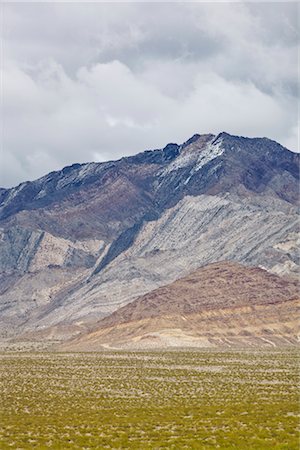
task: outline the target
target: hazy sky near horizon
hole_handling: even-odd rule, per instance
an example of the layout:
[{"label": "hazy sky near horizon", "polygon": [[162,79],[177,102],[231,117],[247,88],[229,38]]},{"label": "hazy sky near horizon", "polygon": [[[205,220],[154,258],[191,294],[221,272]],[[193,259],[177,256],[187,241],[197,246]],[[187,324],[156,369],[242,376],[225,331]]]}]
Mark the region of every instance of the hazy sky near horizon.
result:
[{"label": "hazy sky near horizon", "polygon": [[168,142],[181,143],[196,133],[217,133],[222,131],[245,136],[265,136],[276,140],[293,151],[298,151],[297,97],[298,73],[297,56],[298,34],[298,6],[296,2],[240,3],[17,3],[1,3],[1,112],[3,121],[1,135],[1,175],[0,186],[7,187],[41,176],[48,172],[76,162],[99,161],[114,159],[147,149],[164,147]]}]

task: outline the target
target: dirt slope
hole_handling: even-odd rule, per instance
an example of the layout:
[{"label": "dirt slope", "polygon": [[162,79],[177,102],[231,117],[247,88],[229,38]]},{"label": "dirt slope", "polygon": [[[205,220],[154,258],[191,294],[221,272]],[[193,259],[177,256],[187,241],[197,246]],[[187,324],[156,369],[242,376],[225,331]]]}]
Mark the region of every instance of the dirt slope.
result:
[{"label": "dirt slope", "polygon": [[155,290],[135,300],[99,322],[93,332],[79,337],[63,346],[64,350],[96,350],[104,346],[136,348],[179,346],[212,346],[261,345],[276,346],[296,344],[298,323],[299,293],[297,282],[286,280],[258,268],[251,268],[230,262],[221,262],[202,267],[191,274],[168,285]]}]

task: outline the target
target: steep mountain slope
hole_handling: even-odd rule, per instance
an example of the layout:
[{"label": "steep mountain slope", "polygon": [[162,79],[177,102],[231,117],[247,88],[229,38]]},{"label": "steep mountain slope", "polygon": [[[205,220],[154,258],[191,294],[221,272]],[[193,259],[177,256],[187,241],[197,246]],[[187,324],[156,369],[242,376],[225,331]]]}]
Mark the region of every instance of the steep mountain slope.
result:
[{"label": "steep mountain slope", "polygon": [[44,317],[40,316],[40,324],[44,325],[57,323],[63,319],[67,321],[69,317],[79,322],[84,317],[92,319],[108,314],[138,296],[179,278],[202,265],[212,262],[227,259],[264,267],[274,272],[291,274],[297,267],[297,237],[296,232],[298,224],[296,212],[287,212],[277,211],[269,207],[262,208],[242,201],[234,200],[230,197],[208,196],[189,197],[187,196],[174,207],[166,211],[157,221],[147,222],[141,229],[130,248],[122,253],[97,275],[91,275],[85,283],[77,290],[70,292],[69,297],[57,302],[55,309],[47,311]]},{"label": "steep mountain slope", "polygon": [[3,335],[15,334],[28,330],[51,325],[94,321],[106,315],[140,295],[174,280],[207,263],[227,259],[264,267],[272,272],[293,276],[298,270],[298,256],[297,252],[299,155],[292,153],[272,140],[243,138],[221,133],[217,135],[196,135],[180,146],[176,144],[168,144],[164,149],[149,151],[113,162],[101,163],[77,164],[49,174],[36,181],[23,183],[15,188],[0,191],[0,269],[2,284],[0,295],[0,324]]},{"label": "steep mountain slope", "polygon": [[118,310],[98,323],[93,332],[79,337],[73,341],[64,345],[64,349],[96,350],[104,346],[148,347],[171,345],[184,345],[198,346],[223,345],[227,346],[244,345],[284,345],[297,342],[297,333],[300,327],[297,319],[300,303],[300,297],[297,283],[284,280],[261,269],[245,267],[235,263],[223,262],[208,265],[169,285],[157,289],[139,298]]}]

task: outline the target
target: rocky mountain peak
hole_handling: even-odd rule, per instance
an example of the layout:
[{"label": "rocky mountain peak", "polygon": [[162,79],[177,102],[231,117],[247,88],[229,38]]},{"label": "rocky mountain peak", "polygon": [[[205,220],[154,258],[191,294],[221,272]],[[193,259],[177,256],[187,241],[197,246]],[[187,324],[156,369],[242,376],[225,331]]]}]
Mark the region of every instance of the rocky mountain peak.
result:
[{"label": "rocky mountain peak", "polygon": [[[230,192],[242,186],[247,190],[258,192],[270,191],[290,202],[295,203],[298,197],[295,182],[299,176],[299,155],[291,152],[272,140],[264,138],[248,138],[231,135],[223,131],[217,135],[209,134],[195,134],[183,144],[169,143],[163,149],[150,150],[115,161],[99,163],[74,164],[56,172],[52,172],[37,180],[23,183],[13,189],[0,189],[0,220],[7,220],[23,210],[26,217],[27,211],[46,211],[64,203],[67,209],[69,204],[76,203],[77,215],[82,208],[86,209],[91,200],[96,198],[103,201],[103,193],[112,198],[122,189],[131,194],[137,209],[136,215],[140,218],[144,215],[140,205],[145,204],[145,210],[157,213],[157,204],[160,209],[176,203],[184,195],[197,195],[204,193]],[[43,228],[45,224],[38,221],[38,227]],[[90,230],[82,232],[89,238]],[[26,222],[33,222],[29,217]],[[116,215],[110,211],[109,216]],[[60,227],[55,225],[56,230]]]},{"label": "rocky mountain peak", "polygon": [[180,147],[178,144],[174,143],[169,143],[164,147],[162,151],[164,155],[164,160],[166,161],[170,161],[174,159],[179,155],[180,151]]},{"label": "rocky mountain peak", "polygon": [[183,148],[193,143],[198,140],[201,136],[200,134],[194,134],[193,136],[183,143],[181,147]]},{"label": "rocky mountain peak", "polygon": [[137,296],[170,282],[206,264],[222,260],[230,260],[263,267],[275,273],[295,274],[299,264],[297,242],[298,218],[296,206],[299,201],[298,183],[299,171],[299,157],[272,140],[264,138],[244,138],[223,132],[219,134],[196,134],[181,145],[171,142],[161,149],[149,150],[114,162],[74,164],[56,172],[52,172],[37,180],[23,183],[13,189],[0,189],[0,297],[1,327],[9,332],[13,326],[42,326],[62,321],[91,320],[102,317]]}]

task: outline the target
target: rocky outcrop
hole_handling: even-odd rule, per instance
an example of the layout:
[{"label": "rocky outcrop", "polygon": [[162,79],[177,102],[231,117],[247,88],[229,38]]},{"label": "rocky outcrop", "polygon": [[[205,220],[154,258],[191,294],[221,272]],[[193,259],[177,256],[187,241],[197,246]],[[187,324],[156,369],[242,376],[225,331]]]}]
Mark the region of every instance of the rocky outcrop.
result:
[{"label": "rocky outcrop", "polygon": [[18,227],[15,227],[8,230],[0,229],[0,251],[1,255],[0,268],[1,273],[6,272],[17,271],[21,273],[26,272],[33,272],[51,267],[92,267],[95,263],[99,254],[103,251],[104,246],[104,242],[99,240],[72,241],[54,236],[41,230],[33,231]]}]

